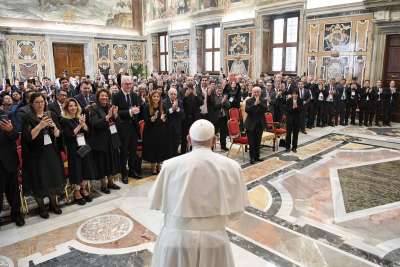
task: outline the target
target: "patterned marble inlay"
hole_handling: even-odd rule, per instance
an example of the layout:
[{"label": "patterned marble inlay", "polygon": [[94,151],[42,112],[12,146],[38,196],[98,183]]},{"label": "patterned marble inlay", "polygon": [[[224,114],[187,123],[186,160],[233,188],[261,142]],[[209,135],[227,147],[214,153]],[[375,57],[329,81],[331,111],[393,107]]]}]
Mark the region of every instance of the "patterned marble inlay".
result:
[{"label": "patterned marble inlay", "polygon": [[247,183],[248,182],[252,181],[258,178],[266,176],[268,174],[278,170],[279,169],[290,165],[294,163],[294,162],[287,161],[283,161],[277,158],[271,158],[260,163],[247,168],[243,170],[243,175]]},{"label": "patterned marble inlay", "polygon": [[268,191],[264,186],[259,185],[248,192],[248,195],[251,206],[252,206],[262,211],[266,211],[269,207],[271,204],[272,198],[271,200],[271,195]]},{"label": "patterned marble inlay", "polygon": [[338,174],[341,186],[346,212],[352,212],[379,206],[395,202],[400,201],[400,178],[398,174],[398,169],[400,165],[400,160],[391,161],[342,169],[338,169]]},{"label": "patterned marble inlay", "polygon": [[348,150],[360,150],[373,148],[373,146],[366,145],[362,144],[352,143],[348,143],[350,144],[347,144],[341,147],[341,149]]},{"label": "patterned marble inlay", "polygon": [[132,231],[133,227],[133,222],[127,217],[119,215],[110,214],[96,217],[87,221],[81,225],[78,229],[77,234],[78,238],[82,241],[91,244],[102,244],[112,242],[120,239],[127,235]]},{"label": "patterned marble inlay", "polygon": [[323,150],[327,149],[340,143],[342,142],[334,140],[326,139],[322,139],[320,140],[315,142],[309,145],[298,148],[296,156],[298,156],[298,158],[302,160],[307,158],[320,152]]},{"label": "patterned marble inlay", "polygon": [[370,128],[367,130],[372,131],[379,135],[383,135],[393,137],[400,137],[400,128]]},{"label": "patterned marble inlay", "polygon": [[12,260],[7,257],[0,255],[0,267],[14,267],[14,265],[12,261]]},{"label": "patterned marble inlay", "polygon": [[39,266],[41,267],[66,266],[83,267],[92,266],[96,267],[105,266],[134,266],[149,267],[151,263],[151,259],[152,255],[148,250],[143,250],[127,254],[117,255],[102,255],[92,254],[85,252],[80,251],[70,247],[71,252],[38,264],[33,264],[31,261],[29,265],[31,267]]}]

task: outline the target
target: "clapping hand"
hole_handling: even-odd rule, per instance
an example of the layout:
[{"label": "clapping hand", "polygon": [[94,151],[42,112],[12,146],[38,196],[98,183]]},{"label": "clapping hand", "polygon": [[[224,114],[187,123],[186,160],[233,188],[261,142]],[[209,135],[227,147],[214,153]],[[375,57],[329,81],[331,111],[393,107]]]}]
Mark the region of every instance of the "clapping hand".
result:
[{"label": "clapping hand", "polygon": [[257,96],[255,96],[255,105],[258,105],[260,102],[260,98],[257,94]]},{"label": "clapping hand", "polygon": [[172,108],[175,112],[178,108],[178,101],[176,100],[174,100],[174,102],[172,106]]},{"label": "clapping hand", "polygon": [[136,106],[132,106],[134,107],[131,107],[131,113],[134,115],[138,115],[136,114],[140,113],[140,108]]},{"label": "clapping hand", "polygon": [[166,114],[162,113],[161,115],[161,119],[164,123],[166,120]]},{"label": "clapping hand", "polygon": [[79,119],[79,125],[83,127],[85,125],[86,121],[86,116],[85,115],[81,115],[81,117]]}]

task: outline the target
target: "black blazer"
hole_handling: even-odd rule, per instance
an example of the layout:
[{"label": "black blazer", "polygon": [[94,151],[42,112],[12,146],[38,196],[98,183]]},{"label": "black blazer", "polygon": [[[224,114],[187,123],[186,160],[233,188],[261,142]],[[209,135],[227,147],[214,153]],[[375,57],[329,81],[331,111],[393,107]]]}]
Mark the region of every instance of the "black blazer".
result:
[{"label": "black blazer", "polygon": [[[0,163],[5,170],[10,173],[15,173],[17,172],[18,162],[18,157],[16,145],[16,140],[18,137],[17,131],[14,125],[14,128],[12,132],[8,133],[5,132],[0,129]],[[8,114],[4,111],[0,109],[0,115],[5,115]]]},{"label": "black blazer", "polygon": [[247,117],[245,121],[244,125],[246,129],[251,131],[255,129],[257,127],[261,127],[264,129],[266,126],[265,118],[265,114],[267,111],[267,103],[263,100],[262,100],[260,96],[260,103],[257,105],[255,105],[255,98],[252,97],[247,100],[246,101],[246,106],[245,110],[247,114]]},{"label": "black blazer", "polygon": [[95,105],[90,109],[89,116],[90,133],[91,132],[88,142],[93,150],[107,152],[109,148],[109,144],[111,141],[111,133],[109,129],[109,124],[106,120],[106,112],[99,105]]},{"label": "black blazer", "polygon": [[[44,146],[44,135],[47,133],[50,137],[53,145],[56,149],[57,152],[60,149],[58,139],[54,135],[53,128],[46,128],[41,130],[38,136],[34,139],[32,139],[31,131],[41,122],[32,112],[26,115],[22,124],[22,135],[23,143],[26,144],[26,148],[23,149],[31,156],[38,156],[42,153]],[[58,129],[61,130],[58,120],[53,112],[49,111],[50,116]]]},{"label": "black blazer", "polygon": [[92,103],[90,102],[95,102],[96,100],[95,95],[93,94],[89,94],[89,103],[86,100],[83,94],[79,94],[75,96],[75,98],[78,102],[82,109],[83,110],[89,105]]},{"label": "black blazer", "polygon": [[165,110],[167,117],[167,122],[168,128],[172,134],[180,136],[181,135],[182,127],[182,123],[184,116],[184,110],[182,101],[178,100],[179,113],[178,111],[176,111],[170,112],[170,108],[172,107],[172,103],[168,96],[163,102],[163,107]]},{"label": "black blazer", "polygon": [[57,101],[55,101],[48,104],[48,110],[49,110],[54,113],[57,117],[57,119],[60,119],[61,118],[61,114],[62,112],[60,107]]},{"label": "black blazer", "polygon": [[300,127],[302,114],[303,110],[303,101],[302,101],[298,98],[297,104],[297,108],[295,110],[293,107],[293,99],[291,98],[287,100],[287,119],[286,121],[287,125],[296,125],[299,127]]},{"label": "black blazer", "polygon": [[128,103],[122,90],[112,96],[112,104],[118,107],[118,117],[117,122],[118,132],[121,138],[124,138],[130,136],[135,133],[138,137],[139,129],[139,125],[138,123],[141,118],[141,114],[142,112],[138,114],[131,117],[129,111],[131,107],[136,106],[140,108],[140,103],[137,94],[132,92],[130,93],[130,97],[131,105]]}]

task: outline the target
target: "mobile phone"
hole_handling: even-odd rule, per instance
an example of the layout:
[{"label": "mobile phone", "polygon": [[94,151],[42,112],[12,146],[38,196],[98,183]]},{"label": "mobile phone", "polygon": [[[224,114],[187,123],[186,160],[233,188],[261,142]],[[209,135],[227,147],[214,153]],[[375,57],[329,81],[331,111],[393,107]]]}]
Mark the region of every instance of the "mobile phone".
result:
[{"label": "mobile phone", "polygon": [[4,115],[0,115],[0,121],[8,121],[9,119],[7,114],[2,114]]}]

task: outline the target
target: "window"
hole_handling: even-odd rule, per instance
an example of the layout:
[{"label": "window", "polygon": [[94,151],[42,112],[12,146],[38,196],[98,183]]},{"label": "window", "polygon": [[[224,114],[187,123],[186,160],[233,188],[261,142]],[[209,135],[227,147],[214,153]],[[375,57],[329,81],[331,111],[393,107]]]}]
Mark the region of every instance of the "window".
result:
[{"label": "window", "polygon": [[220,68],[220,39],[221,35],[219,26],[212,26],[214,27],[209,27],[205,29],[204,36],[205,51],[204,53],[205,71],[208,72],[219,72]]},{"label": "window", "polygon": [[159,50],[160,72],[168,72],[168,49],[168,37],[167,33],[164,33],[159,35]]},{"label": "window", "polygon": [[298,16],[288,16],[284,17],[275,18],[273,22],[272,55],[272,72],[296,72],[297,64],[297,57],[298,35],[298,26],[299,20]]}]

